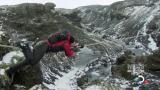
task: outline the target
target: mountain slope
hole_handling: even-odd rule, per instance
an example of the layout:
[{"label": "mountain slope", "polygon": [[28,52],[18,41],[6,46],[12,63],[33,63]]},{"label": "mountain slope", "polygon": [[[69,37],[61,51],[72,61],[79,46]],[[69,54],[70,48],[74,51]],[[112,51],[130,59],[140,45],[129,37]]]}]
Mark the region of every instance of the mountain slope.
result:
[{"label": "mountain slope", "polygon": [[[11,45],[20,40],[25,39],[30,40],[33,42],[38,41],[42,39],[46,39],[49,34],[58,31],[65,30],[69,30],[77,38],[79,42],[86,45],[77,55],[74,59],[70,59],[65,56],[63,52],[57,53],[58,54],[52,53],[46,54],[42,59],[40,63],[43,79],[39,86],[32,83],[30,85],[34,84],[31,90],[33,90],[36,88],[46,89],[46,87],[50,89],[55,89],[78,90],[89,89],[93,87],[98,88],[102,88],[106,89],[111,88],[116,90],[121,89],[131,88],[129,79],[131,79],[127,72],[127,65],[133,61],[138,59],[138,62],[148,59],[148,56],[144,57],[140,57],[142,56],[150,54],[149,58],[155,61],[146,61],[147,65],[153,63],[157,71],[160,67],[154,62],[159,62],[158,57],[153,58],[151,52],[157,50],[160,44],[160,28],[159,24],[160,19],[159,15],[160,15],[160,0],[126,0],[124,1],[116,2],[109,6],[94,5],[81,7],[72,10],[64,9],[55,9],[55,5],[50,3],[46,4],[35,4],[37,3],[29,4],[28,3],[12,6],[1,6],[0,13],[0,18],[1,26],[0,30],[4,33],[9,35],[7,36],[10,40],[7,39]],[[154,75],[149,74],[145,72],[146,79],[151,79],[159,83],[159,79]],[[24,84],[27,89],[31,87]],[[62,83],[65,87],[61,87]],[[126,52],[125,50],[130,50]],[[147,67],[152,69],[152,67]],[[28,76],[26,73],[26,77]]]},{"label": "mountain slope", "polygon": [[98,6],[91,6],[82,7],[75,9],[78,10],[80,12],[79,15],[82,19],[82,24],[84,28],[88,31],[98,35],[100,35],[100,37],[107,39],[119,39],[123,41],[128,45],[136,45],[139,47],[141,47],[146,50],[149,49],[153,50],[157,49],[158,46],[159,48],[159,29],[160,31],[159,22],[159,10],[159,5],[160,1],[158,0],[140,0],[142,1],[136,0],[125,0],[127,1],[122,1],[115,3],[110,6],[99,6],[100,9],[91,9],[89,8],[93,8]]}]

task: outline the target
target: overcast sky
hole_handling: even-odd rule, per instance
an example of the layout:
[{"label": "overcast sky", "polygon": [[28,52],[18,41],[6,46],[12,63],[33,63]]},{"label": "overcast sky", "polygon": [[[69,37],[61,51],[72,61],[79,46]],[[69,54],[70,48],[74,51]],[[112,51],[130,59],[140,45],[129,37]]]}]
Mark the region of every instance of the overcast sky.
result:
[{"label": "overcast sky", "polygon": [[56,4],[56,8],[66,8],[70,9],[75,8],[80,6],[93,5],[98,5],[96,4],[101,5],[109,5],[114,2],[119,1],[124,1],[122,0],[0,0],[0,5],[13,5],[23,3],[27,3],[25,2],[30,3],[43,3],[43,4],[47,2],[52,2]]}]

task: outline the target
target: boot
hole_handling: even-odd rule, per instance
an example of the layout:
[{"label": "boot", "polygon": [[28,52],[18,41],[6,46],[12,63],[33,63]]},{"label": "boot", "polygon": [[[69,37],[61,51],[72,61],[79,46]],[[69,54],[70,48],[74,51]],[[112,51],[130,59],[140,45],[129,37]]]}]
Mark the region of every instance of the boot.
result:
[{"label": "boot", "polygon": [[6,75],[7,75],[10,80],[13,80],[14,73],[10,67],[9,69],[5,70]]},{"label": "boot", "polygon": [[27,51],[25,50],[30,49],[29,43],[27,42],[18,42],[17,41],[16,46],[22,49],[22,51]]}]

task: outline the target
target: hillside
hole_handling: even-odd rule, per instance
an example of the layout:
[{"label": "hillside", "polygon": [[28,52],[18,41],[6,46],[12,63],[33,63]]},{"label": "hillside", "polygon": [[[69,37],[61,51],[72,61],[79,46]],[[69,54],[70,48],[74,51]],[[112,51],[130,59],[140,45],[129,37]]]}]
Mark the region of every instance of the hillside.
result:
[{"label": "hillside", "polygon": [[[160,60],[159,54],[160,38],[160,0],[126,0],[124,1],[117,2],[110,5],[103,5],[105,6],[97,5],[92,5],[88,6],[78,7],[74,9],[65,9],[55,8],[56,4],[52,3],[41,4],[35,3],[25,3],[17,5],[9,6],[0,6],[0,44],[8,45],[12,45],[14,46],[16,42],[23,40],[29,41],[33,43],[46,39],[50,34],[59,31],[68,30],[77,40],[81,44],[85,44],[86,46],[78,52],[75,58],[67,58],[63,52],[55,53],[49,53],[45,55],[37,66],[27,69],[21,71],[16,74],[13,84],[9,89],[17,90],[21,89],[28,90],[38,90],[36,89],[49,90],[93,90],[94,87],[97,90],[107,90],[105,89],[121,90],[132,89],[132,79],[134,75],[139,74],[144,76],[148,80],[152,81],[148,88],[153,90],[157,89],[160,82],[159,76],[160,70],[159,64]],[[4,57],[14,57],[12,53],[16,53],[11,49],[0,47],[0,61],[3,62],[6,60]],[[136,65],[144,67],[143,72],[128,72],[128,65],[136,66]],[[143,84],[138,87],[140,90],[144,90],[146,84]],[[151,85],[155,85],[154,87]]]}]

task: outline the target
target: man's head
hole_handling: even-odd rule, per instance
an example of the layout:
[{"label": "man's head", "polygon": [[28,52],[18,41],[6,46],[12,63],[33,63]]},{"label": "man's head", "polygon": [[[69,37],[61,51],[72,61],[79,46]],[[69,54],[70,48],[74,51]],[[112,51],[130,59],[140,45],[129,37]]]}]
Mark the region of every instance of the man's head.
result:
[{"label": "man's head", "polygon": [[80,45],[74,38],[73,36],[70,36],[70,42],[72,47],[77,48],[83,48],[85,46],[82,44]]},{"label": "man's head", "polygon": [[75,41],[74,37],[72,36],[70,36],[70,43],[74,43]]}]

